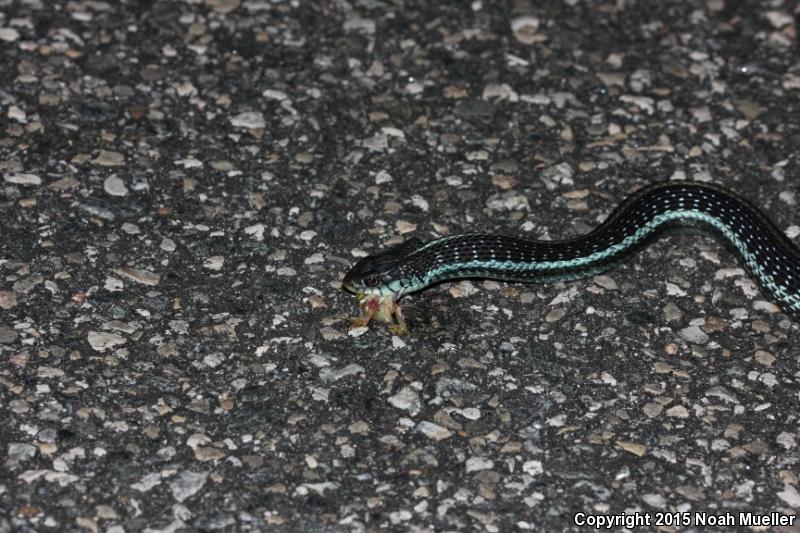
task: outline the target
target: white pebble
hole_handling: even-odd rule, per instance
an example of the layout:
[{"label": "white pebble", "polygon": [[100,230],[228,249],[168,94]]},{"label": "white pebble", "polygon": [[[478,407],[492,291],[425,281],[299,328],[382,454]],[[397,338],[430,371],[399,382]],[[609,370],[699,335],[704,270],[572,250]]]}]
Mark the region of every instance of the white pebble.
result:
[{"label": "white pebble", "polygon": [[203,268],[209,269],[210,270],[217,271],[221,270],[224,264],[225,258],[219,255],[217,256],[213,256],[206,259],[203,264]]},{"label": "white pebble", "polygon": [[104,189],[109,195],[114,196],[122,197],[127,196],[129,192],[123,180],[116,176],[109,176],[104,182]]},{"label": "white pebble", "polygon": [[462,416],[470,420],[477,420],[481,417],[481,413],[480,409],[472,407],[468,407],[461,411]]},{"label": "white pebble", "polygon": [[0,28],[0,40],[7,42],[12,42],[18,40],[20,36],[19,32],[13,28]]},{"label": "white pebble", "polygon": [[7,174],[4,176],[4,180],[9,183],[20,185],[41,185],[41,178],[37,175],[29,173],[18,173],[13,173]]},{"label": "white pebble", "polygon": [[472,457],[466,461],[466,473],[481,471],[491,469],[494,465],[493,461],[482,457]]},{"label": "white pebble", "polygon": [[230,122],[233,126],[251,129],[262,129],[266,127],[266,122],[262,113],[258,112],[244,112],[230,118]]}]

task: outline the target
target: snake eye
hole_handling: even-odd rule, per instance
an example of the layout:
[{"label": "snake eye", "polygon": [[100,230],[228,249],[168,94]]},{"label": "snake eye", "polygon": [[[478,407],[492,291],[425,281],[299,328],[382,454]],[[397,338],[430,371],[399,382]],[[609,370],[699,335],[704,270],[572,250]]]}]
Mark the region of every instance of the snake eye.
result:
[{"label": "snake eye", "polygon": [[370,286],[368,287],[373,287],[377,286],[380,282],[381,281],[379,276],[375,275],[371,275],[367,277],[366,277],[364,281],[365,285]]}]

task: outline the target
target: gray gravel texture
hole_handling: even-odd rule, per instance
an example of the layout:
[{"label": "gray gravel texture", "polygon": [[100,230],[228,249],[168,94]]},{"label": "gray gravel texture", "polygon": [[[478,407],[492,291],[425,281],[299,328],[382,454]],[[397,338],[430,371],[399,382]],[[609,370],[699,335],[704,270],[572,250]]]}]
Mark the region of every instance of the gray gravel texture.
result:
[{"label": "gray gravel texture", "polygon": [[217,0],[127,1],[0,0],[0,531],[178,531],[182,530],[363,531],[575,530],[573,514],[671,511],[796,513],[799,507],[800,328],[763,297],[727,250],[707,237],[667,237],[606,276],[569,284],[533,287],[480,281],[443,285],[405,301],[411,332],[394,338],[383,325],[348,331],[357,303],[339,284],[353,260],[414,235],[424,239],[469,230],[501,231],[545,239],[580,235],[598,224],[625,195],[646,183],[679,177],[724,184],[756,202],[798,243],[800,119],[799,4],[788,0],[473,2]]}]

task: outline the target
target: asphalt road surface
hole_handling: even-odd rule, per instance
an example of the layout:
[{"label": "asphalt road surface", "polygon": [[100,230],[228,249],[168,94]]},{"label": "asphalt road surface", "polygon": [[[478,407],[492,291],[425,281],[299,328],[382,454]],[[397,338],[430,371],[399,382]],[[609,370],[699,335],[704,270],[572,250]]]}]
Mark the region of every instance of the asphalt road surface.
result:
[{"label": "asphalt road surface", "polygon": [[682,178],[726,185],[761,206],[785,233],[800,243],[800,93],[799,4],[788,0],[462,2],[251,0],[116,1],[0,0],[0,531],[555,531],[626,525],[635,531],[701,530],[704,521],[754,531],[768,519],[776,531],[797,532],[800,503],[800,327],[762,294],[729,251],[708,237],[680,235],[659,241],[620,268],[583,282],[538,286],[476,281],[446,284],[403,300],[411,331],[398,338],[382,324],[350,330],[357,302],[340,288],[341,279],[356,259],[408,238],[481,230],[550,239],[578,236],[599,224],[625,195],[653,181]]}]

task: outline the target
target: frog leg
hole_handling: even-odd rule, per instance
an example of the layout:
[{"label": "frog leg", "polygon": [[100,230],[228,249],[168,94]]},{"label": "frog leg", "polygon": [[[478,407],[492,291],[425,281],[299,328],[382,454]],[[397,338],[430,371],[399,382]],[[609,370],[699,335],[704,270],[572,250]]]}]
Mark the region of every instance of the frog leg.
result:
[{"label": "frog leg", "polygon": [[390,325],[388,329],[390,333],[397,335],[401,335],[406,334],[408,330],[400,305],[393,301],[392,306],[392,313],[398,323]]}]

